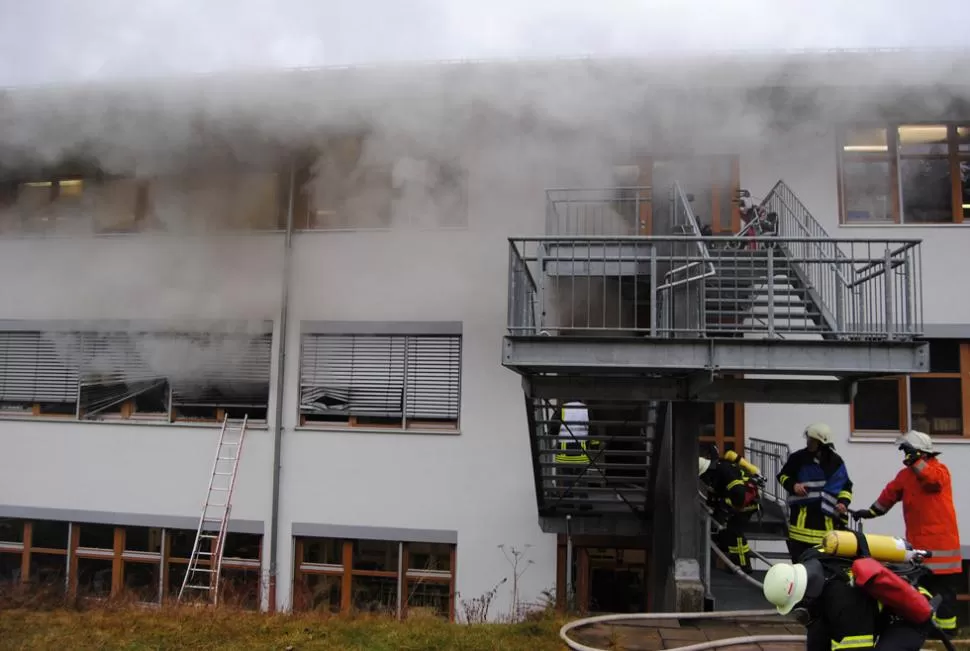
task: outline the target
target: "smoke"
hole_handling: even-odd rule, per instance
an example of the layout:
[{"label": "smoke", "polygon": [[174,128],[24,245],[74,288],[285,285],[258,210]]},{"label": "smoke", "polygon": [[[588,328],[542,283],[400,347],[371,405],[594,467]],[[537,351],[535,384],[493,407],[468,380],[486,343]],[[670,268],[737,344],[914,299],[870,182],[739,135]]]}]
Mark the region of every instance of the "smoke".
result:
[{"label": "smoke", "polygon": [[[279,269],[265,269],[256,283],[230,241],[204,236],[228,227],[256,226],[247,214],[268,214],[280,198],[257,179],[262,172],[283,170],[295,152],[303,153],[309,172],[298,180],[309,201],[295,218],[331,228],[461,225],[462,206],[471,202],[470,227],[509,231],[508,218],[535,225],[542,209],[542,190],[550,185],[610,185],[613,166],[643,152],[755,154],[826,133],[839,122],[908,112],[925,120],[945,116],[967,105],[968,87],[953,87],[952,71],[965,68],[966,55],[947,53],[844,53],[784,55],[769,48],[907,46],[927,44],[941,33],[934,21],[962,5],[891,2],[785,4],[752,1],[727,8],[704,3],[546,2],[515,4],[357,2],[352,5],[238,2],[234,3],[143,2],[133,9],[114,0],[83,7],[59,6],[54,20],[41,2],[5,6],[0,38],[3,79],[27,86],[0,92],[0,175],[69,163],[85,163],[110,176],[151,181],[150,223],[175,238],[154,253],[121,260],[134,273],[155,278],[154,295],[164,295],[180,316],[203,310],[217,316],[271,318],[278,303]],[[92,195],[92,204],[67,207],[68,217],[51,216],[56,232],[76,235],[104,231],[107,198]],[[113,300],[125,295],[132,310],[151,309],[151,299],[116,267],[110,272],[87,270]],[[550,56],[592,51],[605,56],[567,61],[542,59],[432,65],[412,63],[414,59],[454,56]],[[377,66],[285,71],[273,68],[311,63],[344,64],[380,60]],[[21,206],[0,212],[0,229],[19,223]],[[761,51],[730,56],[710,53],[720,45]],[[133,190],[120,181],[110,189],[126,205]]]}]

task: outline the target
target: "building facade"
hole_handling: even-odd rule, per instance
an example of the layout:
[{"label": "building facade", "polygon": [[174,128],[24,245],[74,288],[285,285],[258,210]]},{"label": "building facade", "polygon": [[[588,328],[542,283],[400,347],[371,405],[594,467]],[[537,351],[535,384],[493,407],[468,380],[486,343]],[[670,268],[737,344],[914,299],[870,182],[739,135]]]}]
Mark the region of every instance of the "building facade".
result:
[{"label": "building facade", "polygon": [[[521,380],[501,363],[509,300],[508,237],[547,233],[546,189],[560,187],[651,186],[651,220],[663,215],[661,190],[677,180],[691,195],[696,218],[720,235],[740,230],[735,194],[742,186],[761,198],[782,178],[826,232],[837,239],[921,240],[923,335],[931,342],[928,373],[860,381],[852,404],[696,403],[702,440],[740,449],[753,437],[799,447],[804,426],[819,419],[831,425],[855,483],[855,506],[867,507],[900,465],[893,438],[911,427],[932,433],[952,474],[961,530],[970,541],[970,484],[960,469],[970,453],[970,313],[959,271],[970,236],[970,114],[958,88],[938,89],[938,77],[873,81],[879,110],[852,103],[838,115],[797,105],[804,89],[824,88],[836,99],[814,99],[824,109],[839,102],[854,79],[820,82],[833,62],[807,62],[808,82],[788,85],[788,101],[760,103],[755,124],[736,97],[753,91],[750,78],[727,85],[728,108],[713,100],[690,116],[701,132],[629,137],[633,123],[584,105],[574,117],[516,107],[513,120],[493,105],[453,125],[431,119],[331,127],[324,138],[251,148],[173,137],[172,150],[218,149],[220,153],[153,165],[152,146],[128,137],[83,151],[84,138],[33,131],[35,123],[4,140],[0,274],[0,576],[101,597],[129,592],[146,602],[177,594],[197,525],[222,419],[248,416],[249,424],[236,486],[224,571],[239,601],[252,607],[391,610],[427,607],[453,619],[475,618],[493,593],[490,618],[561,592],[567,576],[564,537],[545,532],[537,521],[535,481]],[[650,608],[650,544],[635,538],[591,534],[574,540],[576,592],[593,611]],[[899,510],[870,525],[872,531],[902,534]],[[650,115],[663,126],[679,101],[668,97]],[[31,139],[71,144],[30,158]],[[875,55],[859,53],[857,75],[871,75]],[[888,98],[915,92],[922,101],[894,105]],[[702,123],[720,110],[730,118],[728,126]]]}]

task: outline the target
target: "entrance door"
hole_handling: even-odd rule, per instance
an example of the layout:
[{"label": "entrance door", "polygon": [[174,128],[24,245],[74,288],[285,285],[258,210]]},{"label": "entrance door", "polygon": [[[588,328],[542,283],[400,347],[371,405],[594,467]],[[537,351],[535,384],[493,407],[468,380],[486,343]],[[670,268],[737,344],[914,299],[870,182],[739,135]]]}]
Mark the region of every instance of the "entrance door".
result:
[{"label": "entrance door", "polygon": [[[739,172],[738,157],[733,155],[719,156],[667,157],[650,158],[641,160],[641,170],[650,169],[650,174],[641,173],[641,179],[648,180],[652,190],[652,222],[659,225],[669,223],[670,205],[669,192],[674,182],[678,182],[687,194],[694,196],[691,205],[700,225],[710,226],[715,235],[732,234],[740,230],[740,217],[735,199],[739,188]],[[642,233],[663,235],[658,227],[655,233]]]},{"label": "entrance door", "polygon": [[615,613],[646,612],[648,605],[648,588],[649,572],[647,562],[649,555],[642,545],[644,541],[634,537],[596,536],[575,536],[573,542],[572,575],[574,582],[567,597],[566,583],[567,545],[565,536],[559,535],[558,548],[557,581],[557,603],[560,608],[571,607],[583,612]]},{"label": "entrance door", "polygon": [[603,548],[585,548],[589,558],[589,598],[588,611],[594,613],[617,613],[646,612],[646,551],[641,549]]}]

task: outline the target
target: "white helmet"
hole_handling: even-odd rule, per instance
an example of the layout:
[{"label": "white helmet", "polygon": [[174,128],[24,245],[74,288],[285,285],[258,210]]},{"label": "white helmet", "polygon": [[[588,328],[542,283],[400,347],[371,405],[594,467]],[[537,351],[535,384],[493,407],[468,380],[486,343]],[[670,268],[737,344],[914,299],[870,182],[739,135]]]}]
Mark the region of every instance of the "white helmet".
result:
[{"label": "white helmet", "polygon": [[897,446],[907,445],[920,452],[932,455],[938,454],[934,447],[933,442],[930,436],[920,431],[912,430],[895,441]]},{"label": "white helmet", "polygon": [[816,422],[806,427],[804,434],[807,439],[814,439],[823,445],[834,445],[834,441],[830,427],[826,423]]},{"label": "white helmet", "polygon": [[702,475],[707,472],[711,465],[711,460],[703,457],[699,457],[699,465],[698,476]]},{"label": "white helmet", "polygon": [[763,588],[763,593],[765,597],[777,610],[781,615],[787,615],[804,598],[808,585],[808,575],[805,566],[800,564],[777,563],[769,569],[764,579]]}]

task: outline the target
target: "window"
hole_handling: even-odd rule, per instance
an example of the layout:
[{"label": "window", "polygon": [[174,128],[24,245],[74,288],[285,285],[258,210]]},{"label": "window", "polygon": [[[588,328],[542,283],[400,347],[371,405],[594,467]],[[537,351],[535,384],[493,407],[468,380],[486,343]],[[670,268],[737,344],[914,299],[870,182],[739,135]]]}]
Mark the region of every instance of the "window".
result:
[{"label": "window", "polygon": [[354,427],[379,427],[413,429],[457,429],[459,423],[461,359],[461,335],[350,335],[304,334],[302,339],[300,416],[302,425],[338,424]]},{"label": "window", "polygon": [[938,339],[930,341],[930,371],[926,373],[859,381],[856,395],[851,408],[851,425],[854,432],[883,434],[904,432],[911,428],[926,432],[934,436],[970,436],[970,342],[945,339]]},{"label": "window", "polygon": [[[224,543],[224,553],[220,581],[220,602],[252,609],[259,609],[261,585],[261,557],[262,535],[229,533]],[[196,530],[169,530],[168,561],[165,565],[165,579],[166,585],[163,591],[170,599],[175,599],[180,591],[184,579],[196,534]],[[200,567],[207,567],[209,562],[205,560],[200,560]]]},{"label": "window", "polygon": [[421,153],[396,155],[391,144],[378,141],[374,134],[349,134],[332,138],[314,162],[303,172],[301,206],[296,216],[295,228],[305,230],[343,230],[388,229],[403,226],[425,228],[464,226],[467,222],[467,173],[458,160]]},{"label": "window", "polygon": [[455,545],[439,543],[421,543],[375,540],[348,540],[313,538],[297,538],[294,601],[297,609],[322,611],[331,613],[366,612],[393,613],[400,617],[417,608],[428,609],[443,618],[454,620],[455,570]]},{"label": "window", "polygon": [[226,415],[236,419],[248,414],[251,421],[265,420],[269,393],[271,334],[234,334],[20,331],[0,331],[0,416],[55,416],[88,420],[181,421],[221,422]]},{"label": "window", "polygon": [[393,218],[395,224],[431,228],[443,226],[463,226],[467,224],[467,184],[465,172],[458,161],[441,162],[435,159],[403,157],[396,161],[392,170],[392,181],[394,189]]},{"label": "window", "polygon": [[331,139],[316,161],[310,166],[304,188],[306,213],[297,219],[295,226],[300,229],[341,230],[378,229],[390,227],[393,195],[391,164],[378,151],[370,134],[354,134]]},{"label": "window", "polygon": [[849,128],[840,137],[840,184],[843,223],[894,223],[921,224],[962,223],[965,217],[970,218],[970,126],[950,124],[897,124],[886,126]]},{"label": "window", "polygon": [[[93,523],[71,523],[59,521],[27,521],[0,519],[0,589],[6,584],[21,584],[26,576],[34,589],[63,593],[66,588],[69,595],[95,599],[132,598],[141,603],[161,603],[162,595],[177,596],[196,534],[195,530],[167,530],[155,527],[121,526]],[[226,538],[221,580],[220,602],[258,610],[260,599],[261,535],[229,533]]]},{"label": "window", "polygon": [[154,227],[165,231],[188,232],[217,231],[231,229],[256,230],[271,230],[280,228],[282,217],[280,194],[282,188],[280,176],[271,172],[236,169],[187,176],[156,178],[148,186],[148,218]]}]

